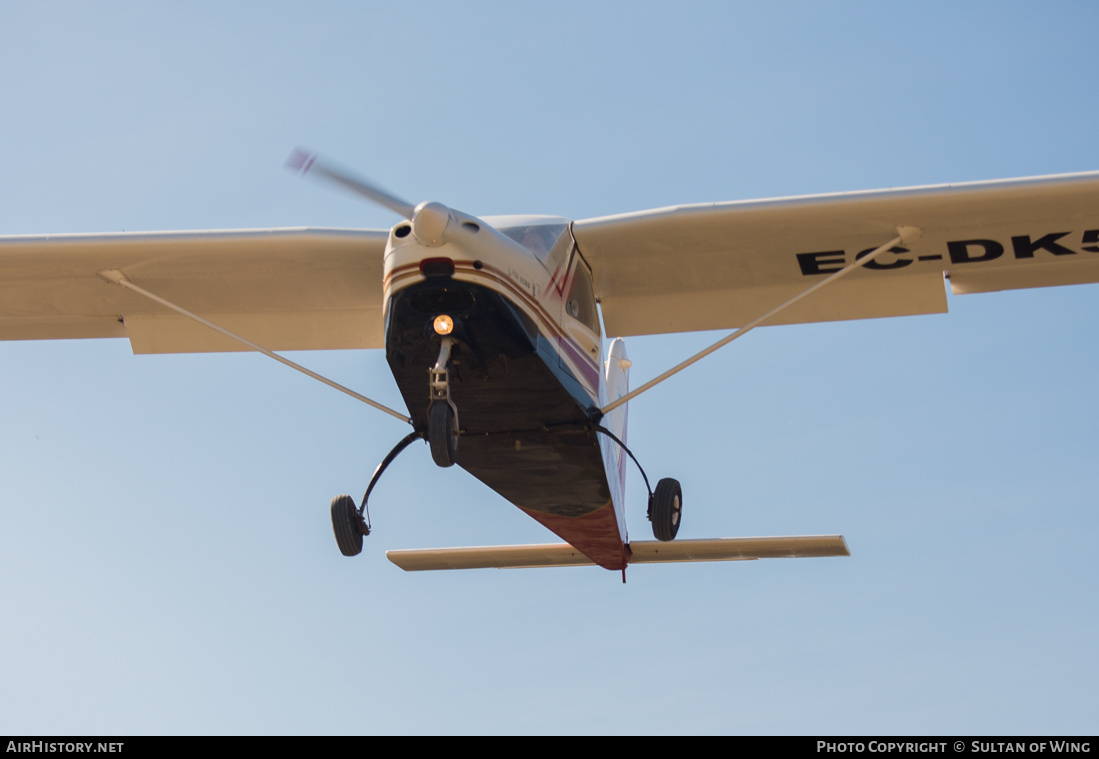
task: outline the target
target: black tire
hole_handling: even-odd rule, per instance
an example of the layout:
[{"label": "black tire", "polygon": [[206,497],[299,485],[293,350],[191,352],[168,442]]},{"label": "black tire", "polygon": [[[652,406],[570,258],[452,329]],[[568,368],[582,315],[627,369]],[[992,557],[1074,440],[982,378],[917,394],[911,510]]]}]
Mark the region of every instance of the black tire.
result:
[{"label": "black tire", "polygon": [[332,499],[330,510],[333,529],[338,546],[343,556],[355,556],[362,552],[363,536],[360,526],[360,518],[353,499],[348,495],[341,495]]},{"label": "black tire", "polygon": [[435,401],[429,409],[429,421],[428,438],[432,457],[436,465],[443,467],[451,467],[457,460],[458,436],[454,420],[454,412],[449,403],[442,401]]},{"label": "black tire", "polygon": [[682,495],[680,483],[676,480],[671,478],[666,478],[659,481],[652,498],[650,513],[654,537],[660,541],[672,541],[676,536],[681,522],[682,502]]}]

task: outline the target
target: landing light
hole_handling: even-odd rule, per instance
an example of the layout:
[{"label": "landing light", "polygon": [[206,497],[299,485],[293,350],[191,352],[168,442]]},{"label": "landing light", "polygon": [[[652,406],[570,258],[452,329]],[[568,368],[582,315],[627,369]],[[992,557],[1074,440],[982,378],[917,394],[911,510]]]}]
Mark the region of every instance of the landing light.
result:
[{"label": "landing light", "polygon": [[433,327],[437,334],[442,335],[448,335],[453,331],[454,323],[452,318],[447,315],[440,315],[434,318]]}]

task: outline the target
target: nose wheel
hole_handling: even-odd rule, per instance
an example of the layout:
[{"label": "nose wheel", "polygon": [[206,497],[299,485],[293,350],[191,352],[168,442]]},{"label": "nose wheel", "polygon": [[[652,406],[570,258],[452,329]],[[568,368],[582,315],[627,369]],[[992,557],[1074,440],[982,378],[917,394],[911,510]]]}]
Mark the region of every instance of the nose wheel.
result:
[{"label": "nose wheel", "polygon": [[450,396],[449,373],[448,367],[451,350],[456,341],[450,337],[444,337],[441,342],[439,355],[435,366],[429,369],[428,439],[433,461],[440,467],[449,467],[456,463],[457,457],[459,428],[456,408]]},{"label": "nose wheel", "polygon": [[429,422],[428,437],[431,454],[436,465],[442,467],[450,467],[457,461],[458,431],[455,414],[451,403],[446,400],[435,400],[429,410]]}]

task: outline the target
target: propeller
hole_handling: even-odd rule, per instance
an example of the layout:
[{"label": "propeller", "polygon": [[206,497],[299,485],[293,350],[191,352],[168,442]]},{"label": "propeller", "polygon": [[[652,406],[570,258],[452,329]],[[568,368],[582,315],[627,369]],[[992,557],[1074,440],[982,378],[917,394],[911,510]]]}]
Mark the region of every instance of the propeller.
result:
[{"label": "propeller", "polygon": [[300,148],[295,148],[286,161],[285,166],[302,176],[311,175],[333,182],[399,214],[406,219],[413,220],[416,209],[412,204],[391,194],[377,186],[353,175],[349,172],[320,160],[316,153],[310,153]]},{"label": "propeller", "polygon": [[452,215],[449,207],[437,202],[422,202],[415,206],[366,181],[341,168],[320,160],[316,153],[311,153],[299,147],[294,149],[285,163],[286,167],[303,176],[310,175],[335,183],[395,212],[411,222],[413,235],[424,245],[433,246],[441,245],[445,241],[444,234]]}]

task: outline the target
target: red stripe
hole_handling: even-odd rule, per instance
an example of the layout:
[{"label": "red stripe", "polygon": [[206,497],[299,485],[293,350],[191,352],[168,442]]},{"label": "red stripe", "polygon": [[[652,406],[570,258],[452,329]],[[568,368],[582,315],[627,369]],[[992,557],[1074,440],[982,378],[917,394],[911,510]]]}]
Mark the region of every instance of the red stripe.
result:
[{"label": "red stripe", "polygon": [[[565,265],[565,262],[561,262],[558,266],[551,277],[549,284],[547,286],[547,290],[553,289],[553,285],[562,269]],[[562,286],[556,289],[558,293],[563,295],[563,280],[562,282]]]}]

